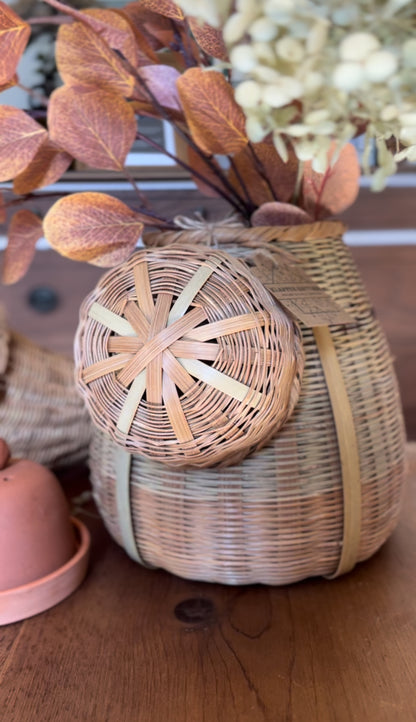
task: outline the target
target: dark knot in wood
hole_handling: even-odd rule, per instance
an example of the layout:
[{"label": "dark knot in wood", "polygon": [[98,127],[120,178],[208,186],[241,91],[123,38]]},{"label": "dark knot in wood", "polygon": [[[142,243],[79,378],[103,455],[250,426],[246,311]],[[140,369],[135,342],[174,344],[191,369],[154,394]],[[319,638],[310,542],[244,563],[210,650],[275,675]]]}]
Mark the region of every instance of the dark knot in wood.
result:
[{"label": "dark knot in wood", "polygon": [[212,601],[206,598],[189,598],[177,604],[174,610],[174,614],[178,620],[186,624],[196,624],[207,623],[213,620],[215,616],[215,607]]}]

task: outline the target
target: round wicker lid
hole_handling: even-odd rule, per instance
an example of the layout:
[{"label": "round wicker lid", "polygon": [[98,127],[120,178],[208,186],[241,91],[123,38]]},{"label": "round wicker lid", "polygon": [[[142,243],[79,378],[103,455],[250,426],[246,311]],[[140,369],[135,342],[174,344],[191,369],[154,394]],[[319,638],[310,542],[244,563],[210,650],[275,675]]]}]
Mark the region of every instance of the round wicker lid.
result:
[{"label": "round wicker lid", "polygon": [[95,424],[130,452],[139,453],[172,466],[208,466],[235,463],[266,442],[287,420],[298,398],[303,367],[303,354],[299,331],[295,323],[274,300],[245,264],[222,251],[177,244],[171,247],[139,251],[125,263],[103,276],[96,288],[82,305],[75,346],[78,383]]}]

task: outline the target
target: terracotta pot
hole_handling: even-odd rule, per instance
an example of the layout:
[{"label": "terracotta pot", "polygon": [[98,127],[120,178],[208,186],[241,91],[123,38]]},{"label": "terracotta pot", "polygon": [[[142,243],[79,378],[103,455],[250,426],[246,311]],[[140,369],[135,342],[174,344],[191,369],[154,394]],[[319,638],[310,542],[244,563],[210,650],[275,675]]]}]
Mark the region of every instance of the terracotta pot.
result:
[{"label": "terracotta pot", "polygon": [[8,460],[7,445],[0,440],[0,497],[0,623],[4,624],[33,615],[52,606],[70,594],[82,580],[86,571],[89,546],[89,535],[84,526],[70,517],[67,501],[56,477],[47,468],[28,460]]}]

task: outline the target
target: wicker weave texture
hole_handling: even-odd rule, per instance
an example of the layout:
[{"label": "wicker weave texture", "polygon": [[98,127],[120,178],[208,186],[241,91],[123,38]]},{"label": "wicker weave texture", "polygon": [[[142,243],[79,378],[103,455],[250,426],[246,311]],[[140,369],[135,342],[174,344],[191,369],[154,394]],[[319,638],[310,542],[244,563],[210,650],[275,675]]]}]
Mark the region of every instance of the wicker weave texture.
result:
[{"label": "wicker weave texture", "polygon": [[8,329],[6,321],[2,315],[0,322],[0,436],[6,439],[14,457],[25,457],[51,467],[65,466],[87,459],[92,424],[74,383],[74,365],[71,359],[41,348],[23,336]]},{"label": "wicker weave texture", "polygon": [[[186,578],[234,584],[256,583],[285,584],[312,576],[333,574],[338,565],[343,535],[343,495],[339,451],[332,410],[313,330],[302,327],[305,356],[305,368],[299,401],[291,418],[268,445],[239,464],[222,469],[172,470],[136,455],[132,458],[130,485],[131,511],[136,544],[146,564],[163,568]],[[301,260],[304,270],[356,319],[355,325],[330,327],[352,409],[359,449],[362,496],[362,524],[358,560],[362,561],[376,552],[395,528],[400,508],[404,476],[404,428],[398,389],[390,355],[382,330],[376,320],[348,248],[342,242],[343,227],[339,224],[325,223],[281,229],[215,229],[215,241],[243,258],[266,243],[268,252],[282,248]],[[122,543],[115,491],[115,461],[114,444],[105,434],[94,432],[90,461],[94,493],[106,526],[117,541]],[[198,231],[189,235],[190,242],[212,242],[212,233]]]},{"label": "wicker weave texture", "polygon": [[260,282],[242,262],[221,251],[176,244],[172,247],[137,252],[125,263],[105,275],[82,306],[75,347],[79,386],[96,425],[129,451],[142,454],[172,466],[210,467],[219,463],[237,463],[249,453],[263,445],[286,422],[298,399],[303,368],[303,353],[299,328],[286,312],[273,301]]}]

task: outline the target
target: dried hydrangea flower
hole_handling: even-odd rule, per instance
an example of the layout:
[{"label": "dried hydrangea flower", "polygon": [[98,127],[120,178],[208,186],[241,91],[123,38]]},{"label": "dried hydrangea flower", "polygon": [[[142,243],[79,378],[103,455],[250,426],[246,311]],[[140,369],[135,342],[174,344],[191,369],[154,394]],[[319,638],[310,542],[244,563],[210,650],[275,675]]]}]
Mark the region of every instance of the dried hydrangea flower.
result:
[{"label": "dried hydrangea flower", "polygon": [[[299,158],[312,160],[315,169],[322,168],[330,139],[336,140],[339,146],[349,141],[359,132],[366,131],[367,151],[372,140],[376,140],[379,167],[374,176],[373,186],[381,188],[388,175],[396,170],[396,161],[406,158],[413,161],[416,156],[416,36],[416,15],[413,0],[357,0],[346,7],[343,0],[329,0],[324,4],[316,0],[237,0],[234,4],[226,0],[178,0],[178,4],[190,13],[207,20],[207,6],[211,6],[216,25],[223,28],[224,38],[230,52],[230,61],[236,84],[235,98],[246,114],[248,134],[253,141],[259,141],[272,131],[277,151],[282,154],[286,152],[286,138],[291,141]],[[393,158],[385,143],[392,137],[405,146]]]}]

